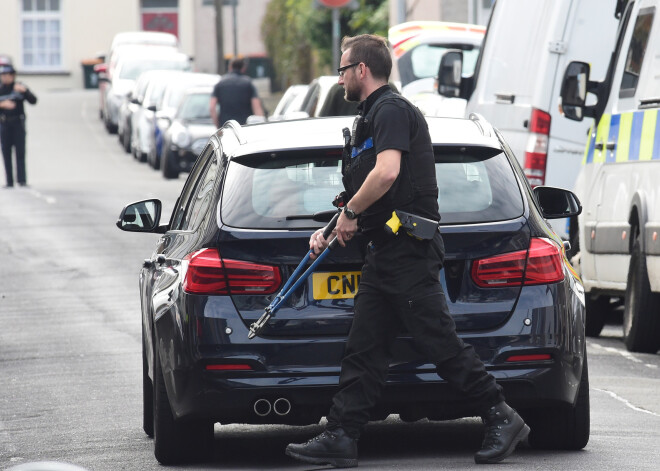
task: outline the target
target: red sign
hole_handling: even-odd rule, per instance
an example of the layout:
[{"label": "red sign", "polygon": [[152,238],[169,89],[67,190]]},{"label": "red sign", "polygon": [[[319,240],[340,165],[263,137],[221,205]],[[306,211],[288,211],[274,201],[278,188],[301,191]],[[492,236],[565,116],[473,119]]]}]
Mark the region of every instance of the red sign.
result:
[{"label": "red sign", "polygon": [[142,12],[142,29],[145,31],[155,31],[171,33],[178,37],[178,13],[174,12]]},{"label": "red sign", "polygon": [[318,0],[319,3],[324,6],[330,8],[338,8],[343,7],[348,5],[353,0]]}]

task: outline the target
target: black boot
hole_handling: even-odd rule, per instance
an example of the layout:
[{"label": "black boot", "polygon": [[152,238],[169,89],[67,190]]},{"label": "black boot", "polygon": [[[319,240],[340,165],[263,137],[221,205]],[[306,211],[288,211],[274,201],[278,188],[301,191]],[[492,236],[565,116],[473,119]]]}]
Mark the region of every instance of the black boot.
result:
[{"label": "black boot", "polygon": [[516,412],[503,401],[489,409],[483,419],[486,430],[481,450],[475,454],[475,462],[479,464],[500,462],[512,453],[515,449],[518,443],[523,440],[528,436],[530,429]]},{"label": "black boot", "polygon": [[333,466],[342,468],[355,467],[358,465],[357,454],[357,440],[348,436],[343,429],[338,428],[333,430],[327,430],[303,444],[289,444],[286,449],[286,455],[304,462],[323,465],[328,464]]}]

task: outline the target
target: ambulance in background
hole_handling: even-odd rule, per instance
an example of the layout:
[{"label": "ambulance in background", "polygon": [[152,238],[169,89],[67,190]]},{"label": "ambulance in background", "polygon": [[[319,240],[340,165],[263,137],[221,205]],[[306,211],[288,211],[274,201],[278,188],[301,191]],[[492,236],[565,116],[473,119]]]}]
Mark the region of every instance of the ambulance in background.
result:
[{"label": "ambulance in background", "polygon": [[[583,210],[571,232],[576,233],[580,251],[573,260],[580,270],[586,294],[587,320],[587,334],[598,336],[607,315],[615,305],[612,298],[624,298],[623,331],[624,342],[629,351],[655,353],[660,349],[660,118],[660,0],[621,1],[617,3],[616,12],[621,19],[615,45],[609,52],[611,58],[604,81],[592,81],[592,69],[597,63],[573,62],[568,65],[562,82],[561,101],[564,115],[569,119],[594,123],[587,140],[582,167],[574,189],[583,204]],[[582,59],[592,61],[586,55]]]},{"label": "ambulance in background", "polygon": [[[457,96],[468,99],[465,117],[474,112],[481,114],[501,132],[520,162],[531,185],[546,185],[572,189],[580,169],[585,140],[589,127],[587,123],[571,122],[561,118],[559,111],[560,86],[565,68],[570,61],[587,58],[593,65],[592,75],[601,79],[605,76],[607,64],[614,43],[618,22],[614,15],[615,0],[497,0],[493,5],[486,35],[471,83],[462,79],[452,83],[456,75],[451,73],[461,54],[447,54],[443,66],[445,71],[440,78],[440,93],[446,96]],[[554,220],[552,226],[559,235],[568,240],[567,220]]]},{"label": "ambulance in background", "polygon": [[400,84],[401,94],[415,104],[425,115],[434,116],[463,117],[465,113],[466,100],[462,98],[440,96],[437,92],[437,74],[441,58],[447,50],[461,50],[464,58],[460,72],[467,82],[472,77],[486,29],[485,26],[459,23],[432,21],[413,21],[399,24],[389,28],[388,38],[393,54],[393,63],[392,80]]}]

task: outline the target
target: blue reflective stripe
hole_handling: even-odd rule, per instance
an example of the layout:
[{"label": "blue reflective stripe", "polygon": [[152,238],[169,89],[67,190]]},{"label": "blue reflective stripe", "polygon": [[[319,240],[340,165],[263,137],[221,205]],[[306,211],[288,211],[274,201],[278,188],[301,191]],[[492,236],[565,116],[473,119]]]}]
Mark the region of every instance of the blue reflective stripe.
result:
[{"label": "blue reflective stripe", "polygon": [[634,111],[631,132],[631,139],[630,143],[628,160],[639,160],[640,147],[642,136],[642,128],[644,117],[644,111],[639,111],[635,112]]},{"label": "blue reflective stripe", "polygon": [[373,146],[373,140],[370,136],[370,138],[366,139],[363,144],[359,147],[353,147],[352,152],[352,158],[356,157],[358,155],[364,151],[372,148]]},{"label": "blue reflective stripe", "polygon": [[[617,114],[611,116],[609,132],[608,138],[607,142],[618,142],[621,115]],[[603,152],[606,152],[606,162],[610,163],[616,161],[616,154],[617,150],[616,147],[611,151],[606,151],[604,147]]]},{"label": "blue reflective stripe", "polygon": [[596,138],[596,132],[595,125],[590,135],[589,145],[586,158],[586,163],[590,163],[593,162],[595,146]]},{"label": "blue reflective stripe", "polygon": [[660,111],[657,117],[655,130],[654,141],[652,156],[652,160],[656,160],[660,159]]}]

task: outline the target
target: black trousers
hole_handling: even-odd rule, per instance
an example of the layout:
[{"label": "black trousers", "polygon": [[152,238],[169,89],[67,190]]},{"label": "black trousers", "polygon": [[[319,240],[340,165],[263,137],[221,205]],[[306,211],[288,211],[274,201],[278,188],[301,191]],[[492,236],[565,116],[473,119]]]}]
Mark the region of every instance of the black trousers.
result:
[{"label": "black trousers", "polygon": [[439,276],[444,259],[444,245],[439,231],[432,241],[421,241],[402,234],[377,245],[370,244],[366,255],[359,288],[355,301],[354,318],[341,366],[339,388],[328,416],[328,429],[340,427],[350,436],[358,438],[363,427],[369,421],[369,412],[377,402],[385,383],[391,356],[391,346],[403,324],[413,338],[415,345],[437,368],[437,373],[453,387],[474,403],[476,410],[483,410],[504,400],[502,389],[486,370],[473,347],[465,343],[457,336],[454,322],[449,313]]},{"label": "black trousers", "polygon": [[26,141],[25,121],[23,117],[5,121],[0,123],[0,142],[3,156],[6,175],[6,184],[13,187],[14,181],[12,154],[12,147],[15,147],[16,159],[16,179],[19,184],[26,184],[26,167],[25,163]]}]

